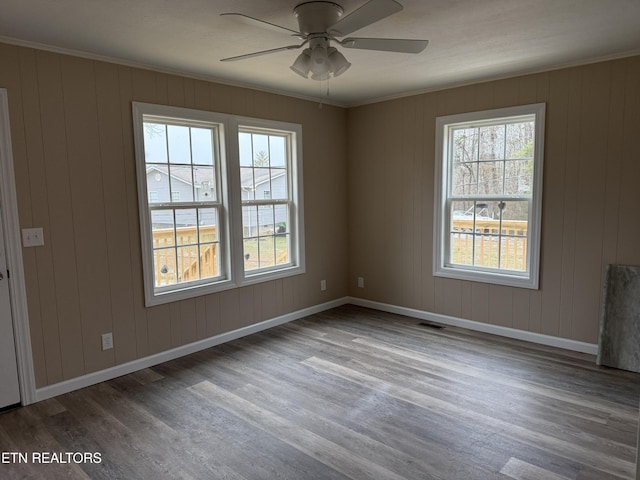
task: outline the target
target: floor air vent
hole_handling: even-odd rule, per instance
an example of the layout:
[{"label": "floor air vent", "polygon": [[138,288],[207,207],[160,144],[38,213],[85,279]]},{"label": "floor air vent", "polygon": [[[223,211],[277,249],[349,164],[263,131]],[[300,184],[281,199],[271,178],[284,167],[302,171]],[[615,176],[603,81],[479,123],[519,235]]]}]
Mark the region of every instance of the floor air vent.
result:
[{"label": "floor air vent", "polygon": [[444,328],[443,326],[431,323],[425,322],[420,322],[419,325],[433,329],[439,330]]}]

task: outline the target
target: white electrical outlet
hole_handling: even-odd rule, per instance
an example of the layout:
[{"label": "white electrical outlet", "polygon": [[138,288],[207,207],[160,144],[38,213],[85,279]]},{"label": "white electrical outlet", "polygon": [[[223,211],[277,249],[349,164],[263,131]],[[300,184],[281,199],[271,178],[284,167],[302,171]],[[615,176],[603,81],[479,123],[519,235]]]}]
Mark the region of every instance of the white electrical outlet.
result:
[{"label": "white electrical outlet", "polygon": [[321,280],[320,283],[320,287],[321,291],[326,291],[327,287],[326,280]]},{"label": "white electrical outlet", "polygon": [[364,279],[363,277],[359,277],[358,276],[357,281],[358,288],[364,288]]},{"label": "white electrical outlet", "polygon": [[112,333],[105,333],[107,334],[102,334],[101,338],[102,340],[102,351],[106,350],[114,348],[113,347],[113,338]]}]

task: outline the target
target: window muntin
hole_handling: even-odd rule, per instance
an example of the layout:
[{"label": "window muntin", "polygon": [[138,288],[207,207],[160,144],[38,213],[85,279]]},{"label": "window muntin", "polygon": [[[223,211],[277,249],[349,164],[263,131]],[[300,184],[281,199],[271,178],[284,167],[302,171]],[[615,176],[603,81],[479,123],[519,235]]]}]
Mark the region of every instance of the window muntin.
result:
[{"label": "window muntin", "polygon": [[434,275],[533,288],[537,288],[538,279],[542,152],[543,144],[544,104],[534,105],[437,118],[437,155]]},{"label": "window muntin", "polygon": [[304,239],[303,232],[301,130],[300,125],[133,102],[133,108],[145,294],[146,305],[150,306],[258,282],[304,273]]}]

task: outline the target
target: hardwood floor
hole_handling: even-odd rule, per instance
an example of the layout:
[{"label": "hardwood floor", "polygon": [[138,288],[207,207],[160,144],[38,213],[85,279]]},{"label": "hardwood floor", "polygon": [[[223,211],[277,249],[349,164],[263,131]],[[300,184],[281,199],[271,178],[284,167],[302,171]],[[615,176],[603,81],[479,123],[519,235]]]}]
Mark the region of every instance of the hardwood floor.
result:
[{"label": "hardwood floor", "polygon": [[[0,415],[0,478],[129,479],[396,479],[609,480],[634,478],[640,375],[596,366],[591,356],[448,327],[438,330],[413,319],[352,306],[345,306],[104,383]],[[45,464],[32,461],[33,452],[75,453],[99,454],[99,462]],[[12,452],[23,453],[27,461],[21,463],[6,457]]]}]

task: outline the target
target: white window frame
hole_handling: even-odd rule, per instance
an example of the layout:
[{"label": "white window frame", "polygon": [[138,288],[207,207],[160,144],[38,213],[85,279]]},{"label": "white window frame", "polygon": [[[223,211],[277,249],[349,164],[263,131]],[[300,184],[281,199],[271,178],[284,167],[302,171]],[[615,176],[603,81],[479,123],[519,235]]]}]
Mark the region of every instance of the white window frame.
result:
[{"label": "white window frame", "polygon": [[[234,223],[234,242],[240,255],[234,263],[234,276],[239,279],[241,285],[248,285],[298,274],[305,272],[304,233],[304,214],[302,188],[303,184],[302,173],[302,130],[301,125],[297,124],[258,119],[247,117],[234,117],[232,128],[236,140],[241,129],[253,129],[264,130],[268,135],[269,131],[278,132],[285,132],[289,135],[288,148],[288,163],[287,167],[290,216],[288,228],[291,236],[290,245],[290,261],[286,265],[244,272],[243,247],[242,203],[240,184],[240,163],[237,140],[234,144],[235,150],[231,156],[233,163],[231,170],[237,175],[238,179],[235,183],[238,187],[235,191],[232,210]],[[274,203],[271,198],[265,203]]]},{"label": "white window frame", "polygon": [[[183,108],[137,102],[133,102],[132,107],[136,164],[144,286],[146,307],[182,300],[242,286],[304,273],[305,269],[302,179],[302,127],[297,124],[251,118]],[[219,217],[220,275],[212,279],[205,279],[168,286],[155,287],[154,276],[153,241],[149,198],[147,188],[143,125],[145,117],[174,119],[178,122],[215,125],[219,132],[217,183]],[[289,156],[290,167],[289,179],[292,195],[290,262],[283,266],[251,274],[244,274],[242,222],[238,132],[241,126],[250,126],[287,132],[291,137]],[[208,205],[208,202],[179,202],[181,206],[191,203],[195,206]]]},{"label": "white window frame", "polygon": [[[544,151],[545,103],[534,104],[436,117],[436,139],[434,193],[435,193],[433,271],[434,276],[532,289],[539,289],[540,243],[542,208],[542,180]],[[451,173],[452,152],[449,147],[451,129],[467,125],[497,124],[510,121],[515,117],[535,115],[533,184],[529,207],[527,246],[527,268],[524,272],[512,270],[455,264],[448,261],[450,257],[450,232],[451,214],[449,193]],[[505,195],[499,199],[519,198]]]}]

